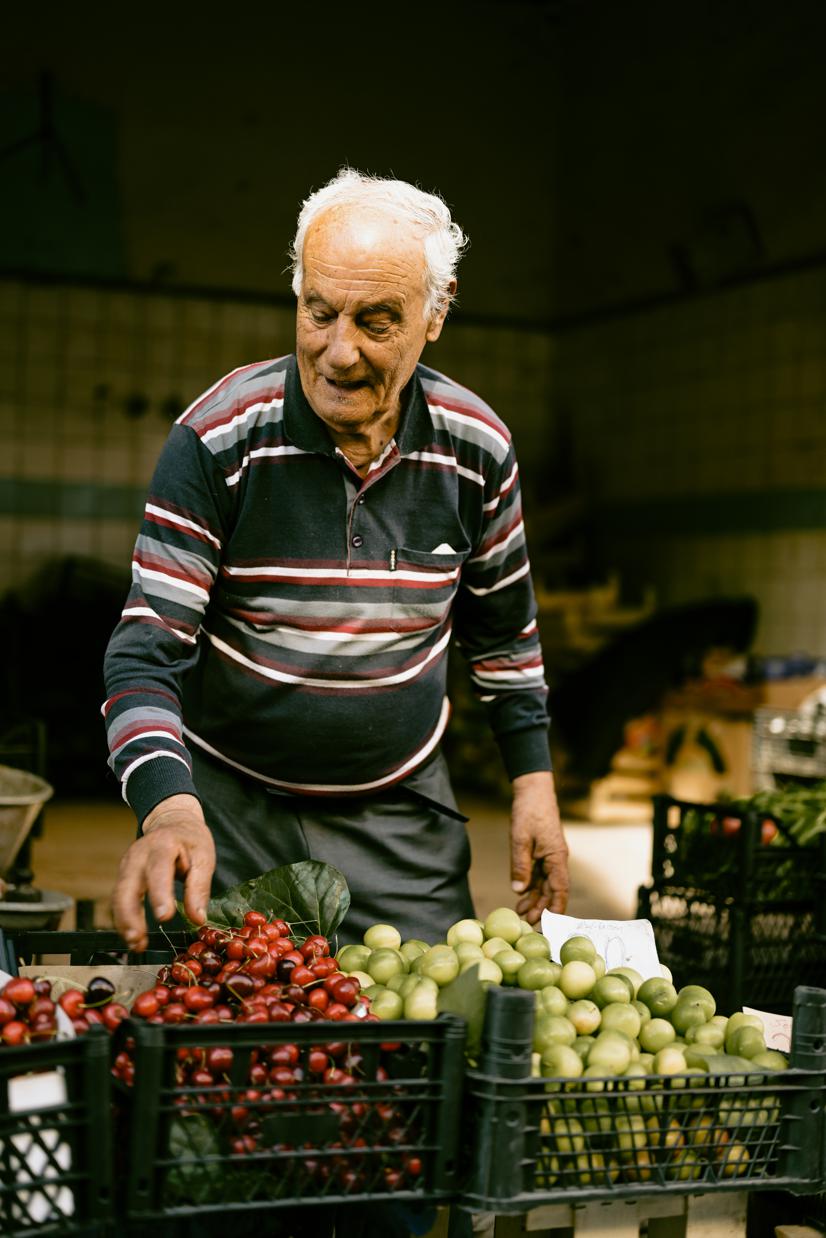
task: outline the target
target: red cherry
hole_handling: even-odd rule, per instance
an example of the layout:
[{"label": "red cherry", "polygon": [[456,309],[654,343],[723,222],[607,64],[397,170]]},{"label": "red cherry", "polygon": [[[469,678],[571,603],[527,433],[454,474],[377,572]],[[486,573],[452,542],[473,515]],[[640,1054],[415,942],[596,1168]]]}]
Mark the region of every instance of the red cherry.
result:
[{"label": "red cherry", "polygon": [[201,1024],[216,1024],[220,1022],[219,1016],[214,1007],[208,1007],[197,1012],[194,1016],[194,1022]]},{"label": "red cherry", "polygon": [[307,1058],[307,1066],[309,1071],[314,1074],[319,1074],[323,1075],[330,1065],[330,1059],[327,1053],[320,1049],[311,1049]]},{"label": "red cherry", "polygon": [[327,1010],[331,1000],[329,995],[324,988],[319,987],[310,990],[307,996],[307,1005],[321,1011]]},{"label": "red cherry", "polygon": [[214,997],[203,986],[195,985],[186,991],[183,999],[183,1003],[187,1010],[196,1013],[206,1009],[214,1005]]},{"label": "red cherry", "polygon": [[131,1013],[138,1018],[147,1019],[158,1012],[161,1007],[156,991],[150,990],[140,994],[134,999],[131,1010]]},{"label": "red cherry", "polygon": [[335,977],[326,981],[324,986],[336,1003],[340,1003],[349,1008],[355,1004],[360,992],[360,986],[355,979],[347,977]]},{"label": "red cherry", "polygon": [[11,1002],[19,1009],[30,1006],[35,999],[36,993],[33,981],[27,977],[14,977],[5,983],[1,995]]},{"label": "red cherry", "polygon": [[29,1020],[30,1030],[30,1036],[32,1041],[39,1041],[50,1040],[56,1035],[57,1029],[57,1024],[54,1015],[43,1013]]},{"label": "red cherry", "polygon": [[12,1002],[5,998],[0,996],[0,1027],[15,1019],[17,1014],[16,1009]]},{"label": "red cherry", "polygon": [[301,965],[297,965],[293,970],[290,976],[291,983],[304,987],[316,981],[316,977],[309,967]]},{"label": "red cherry", "polygon": [[281,1001],[275,1000],[268,1003],[268,1017],[270,1022],[285,1022],[290,1020],[290,1006]]},{"label": "red cherry", "polygon": [[300,950],[305,959],[310,959],[323,956],[328,956],[330,952],[330,948],[328,940],[324,936],[316,934],[308,937],[301,945]]},{"label": "red cherry", "polygon": [[295,1043],[288,1042],[277,1046],[270,1052],[269,1059],[272,1065],[294,1066],[298,1063],[300,1056],[300,1051],[298,1047]]},{"label": "red cherry", "polygon": [[259,926],[267,923],[267,917],[263,912],[256,910],[250,910],[244,915],[243,922],[245,926]]},{"label": "red cherry", "polygon": [[183,1003],[177,1002],[170,1002],[162,1011],[163,1021],[168,1024],[182,1023],[187,1016],[187,1008]]},{"label": "red cherry", "polygon": [[104,1025],[111,1033],[125,1018],[129,1017],[129,1011],[121,1003],[111,1002],[102,1009],[101,1015]]},{"label": "red cherry", "polygon": [[231,1068],[233,1060],[233,1052],[231,1048],[227,1046],[216,1046],[207,1050],[206,1057],[206,1066],[217,1075],[228,1072]]},{"label": "red cherry", "polygon": [[17,1019],[13,1019],[6,1023],[0,1032],[0,1036],[5,1044],[15,1046],[23,1044],[27,1042],[29,1038],[29,1029],[25,1022]]}]

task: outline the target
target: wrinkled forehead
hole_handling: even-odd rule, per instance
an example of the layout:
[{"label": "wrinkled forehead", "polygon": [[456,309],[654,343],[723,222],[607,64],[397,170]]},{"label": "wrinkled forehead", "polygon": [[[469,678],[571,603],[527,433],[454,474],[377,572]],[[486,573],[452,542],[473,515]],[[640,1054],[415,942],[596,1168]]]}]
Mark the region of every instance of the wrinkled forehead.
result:
[{"label": "wrinkled forehead", "polygon": [[324,212],[308,228],[303,247],[304,279],[325,278],[406,284],[412,292],[425,290],[426,268],[423,232],[394,211],[350,206],[338,206]]}]

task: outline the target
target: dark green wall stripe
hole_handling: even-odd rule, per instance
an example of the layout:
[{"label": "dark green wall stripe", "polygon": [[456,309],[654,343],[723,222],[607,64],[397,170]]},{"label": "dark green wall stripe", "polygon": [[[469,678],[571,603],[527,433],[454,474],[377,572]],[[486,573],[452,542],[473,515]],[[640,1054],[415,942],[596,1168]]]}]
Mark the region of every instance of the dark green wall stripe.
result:
[{"label": "dark green wall stripe", "polygon": [[597,507],[595,521],[600,528],[609,528],[612,534],[650,536],[718,535],[774,532],[826,528],[826,489],[800,489],[735,492],[659,497],[615,502]]},{"label": "dark green wall stripe", "polygon": [[0,515],[32,518],[139,519],[145,502],[146,487],[46,480],[0,478]]},{"label": "dark green wall stripe", "polygon": [[[598,506],[595,511],[596,524],[614,534],[649,536],[723,535],[826,528],[826,489],[793,490],[657,497],[615,502]],[[41,480],[0,478],[0,515],[35,518],[140,519],[147,489],[139,486]]]}]

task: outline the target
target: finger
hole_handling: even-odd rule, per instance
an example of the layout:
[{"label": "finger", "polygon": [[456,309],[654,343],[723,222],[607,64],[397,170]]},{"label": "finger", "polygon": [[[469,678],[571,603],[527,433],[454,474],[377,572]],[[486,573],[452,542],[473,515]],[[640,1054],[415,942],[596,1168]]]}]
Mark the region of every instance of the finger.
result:
[{"label": "finger", "polygon": [[523,840],[517,836],[511,837],[511,875],[512,889],[518,893],[524,893],[529,885],[531,880],[533,865],[533,858],[530,838]]},{"label": "finger", "polygon": [[181,851],[180,845],[174,840],[165,838],[162,833],[146,835],[146,840],[151,843],[146,864],[147,878],[147,892],[150,904],[157,919],[162,922],[171,919],[175,912],[174,880]]},{"label": "finger", "polygon": [[203,924],[207,918],[207,909],[211,891],[211,883],[215,865],[215,851],[210,838],[192,847],[189,854],[189,867],[185,877],[183,902],[186,915],[191,922],[197,925]]},{"label": "finger", "polygon": [[564,914],[568,901],[568,887],[557,888],[552,891],[551,899],[549,907],[550,911],[557,914]]},{"label": "finger", "polygon": [[146,891],[146,879],[141,855],[129,848],[121,863],[118,879],[112,894],[112,911],[115,927],[131,951],[140,952],[147,948],[147,926],[143,907],[144,895]]}]

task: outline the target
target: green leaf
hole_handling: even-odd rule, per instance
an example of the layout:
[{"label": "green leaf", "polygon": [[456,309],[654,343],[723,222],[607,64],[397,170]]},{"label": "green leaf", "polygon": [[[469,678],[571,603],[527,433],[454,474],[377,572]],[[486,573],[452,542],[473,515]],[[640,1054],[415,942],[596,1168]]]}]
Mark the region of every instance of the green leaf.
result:
[{"label": "green leaf", "polygon": [[220,1146],[217,1133],[212,1123],[204,1116],[197,1114],[174,1116],[169,1126],[169,1156],[175,1163],[166,1178],[166,1202],[188,1202],[198,1204],[214,1202],[221,1198],[221,1180],[223,1176],[221,1165],[209,1160],[220,1155]]},{"label": "green leaf", "polygon": [[437,1013],[453,1013],[467,1022],[466,1053],[474,1055],[479,1051],[484,1020],[487,992],[492,981],[479,981],[478,965],[473,965],[458,975],[456,979],[440,989],[437,1001]]},{"label": "green leaf", "polygon": [[263,912],[270,918],[285,919],[296,936],[320,933],[329,938],[341,923],[350,905],[350,895],[344,875],[332,866],[316,860],[306,860],[277,868],[227,890],[208,903],[208,921],[212,924],[234,927],[240,926],[247,911],[254,910]]}]

